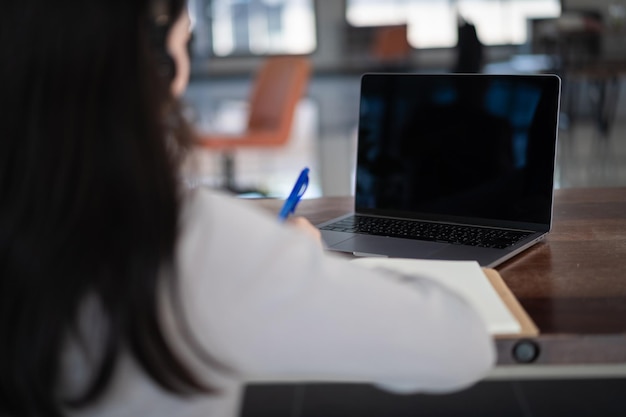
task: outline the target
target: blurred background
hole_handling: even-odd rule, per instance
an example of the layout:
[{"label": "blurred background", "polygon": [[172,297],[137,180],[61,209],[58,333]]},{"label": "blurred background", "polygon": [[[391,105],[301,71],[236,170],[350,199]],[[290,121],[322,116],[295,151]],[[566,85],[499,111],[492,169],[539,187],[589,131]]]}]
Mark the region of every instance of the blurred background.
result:
[{"label": "blurred background", "polygon": [[[416,73],[467,72],[500,73],[556,73],[563,79],[556,178],[556,188],[626,186],[626,0],[189,0],[194,29],[190,48],[192,71],[190,85],[184,98],[190,120],[202,135],[243,133],[251,110],[251,98],[260,69],[273,56],[294,55],[308,58],[310,69],[307,87],[295,106],[287,140],[279,146],[249,147],[229,151],[236,181],[243,189],[254,188],[266,195],[281,198],[288,193],[301,168],[308,165],[311,169],[311,183],[305,197],[352,195],[360,76],[366,72],[390,71]],[[196,151],[195,168],[188,181],[219,188],[223,183],[224,150],[204,145]]]}]

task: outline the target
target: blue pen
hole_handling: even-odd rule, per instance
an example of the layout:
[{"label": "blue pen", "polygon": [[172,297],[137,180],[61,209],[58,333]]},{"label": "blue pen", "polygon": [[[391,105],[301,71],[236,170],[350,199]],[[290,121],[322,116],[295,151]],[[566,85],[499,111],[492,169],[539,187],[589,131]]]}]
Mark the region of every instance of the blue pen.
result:
[{"label": "blue pen", "polygon": [[290,194],[286,200],[279,214],[279,220],[283,221],[287,219],[288,216],[294,212],[301,198],[306,190],[308,186],[309,178],[308,176],[309,168],[305,167],[301,172]]}]

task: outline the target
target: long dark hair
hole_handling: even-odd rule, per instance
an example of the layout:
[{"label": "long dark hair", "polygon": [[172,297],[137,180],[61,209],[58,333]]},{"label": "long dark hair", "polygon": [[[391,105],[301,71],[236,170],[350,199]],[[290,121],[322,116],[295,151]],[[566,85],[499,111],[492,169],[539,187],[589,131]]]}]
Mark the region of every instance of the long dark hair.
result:
[{"label": "long dark hair", "polygon": [[[208,391],[169,347],[159,319],[157,298],[164,271],[172,272],[178,228],[180,198],[177,181],[178,161],[191,140],[159,68],[162,64],[152,35],[154,0],[83,0],[79,1],[3,0],[0,12],[0,284],[0,415],[59,416],[65,406],[86,404],[99,396],[110,381],[120,353],[128,350],[146,372],[164,389],[177,393]],[[81,305],[87,297],[96,300],[105,318],[106,334],[102,355],[90,384],[72,401],[57,398],[61,354],[68,337],[77,333]],[[185,0],[166,0],[165,9],[172,23],[183,12]],[[172,282],[175,274],[164,274]]]}]

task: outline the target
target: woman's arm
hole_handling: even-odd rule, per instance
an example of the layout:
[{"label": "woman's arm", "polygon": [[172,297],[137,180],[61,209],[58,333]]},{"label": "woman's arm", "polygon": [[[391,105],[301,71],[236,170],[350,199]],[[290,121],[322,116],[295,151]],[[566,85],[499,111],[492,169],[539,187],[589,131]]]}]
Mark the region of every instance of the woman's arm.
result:
[{"label": "woman's arm", "polygon": [[493,365],[495,358],[493,342],[479,316],[464,300],[430,280],[417,278],[408,284],[382,272],[364,269],[323,252],[317,242],[289,225],[281,225],[271,217],[255,210],[239,201],[206,192],[197,192],[190,202],[179,246],[179,265],[181,292],[186,316],[195,335],[208,351],[245,377],[274,379],[315,380],[338,379],[373,382],[415,391],[444,391],[462,388],[480,379]]}]

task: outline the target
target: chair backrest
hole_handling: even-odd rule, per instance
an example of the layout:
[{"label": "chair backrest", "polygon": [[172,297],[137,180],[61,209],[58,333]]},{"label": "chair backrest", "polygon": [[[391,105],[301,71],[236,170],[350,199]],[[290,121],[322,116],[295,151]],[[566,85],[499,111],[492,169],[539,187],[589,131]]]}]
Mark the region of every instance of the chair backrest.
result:
[{"label": "chair backrest", "polygon": [[393,26],[382,26],[376,29],[371,47],[371,54],[374,59],[382,63],[408,61],[412,48],[408,40],[408,30],[406,25],[395,25]]},{"label": "chair backrest", "polygon": [[255,132],[272,131],[273,143],[277,144],[287,141],[290,134],[296,107],[306,90],[310,75],[310,63],[308,58],[303,56],[271,56],[265,60],[256,76],[252,90],[249,103],[248,132]]}]

